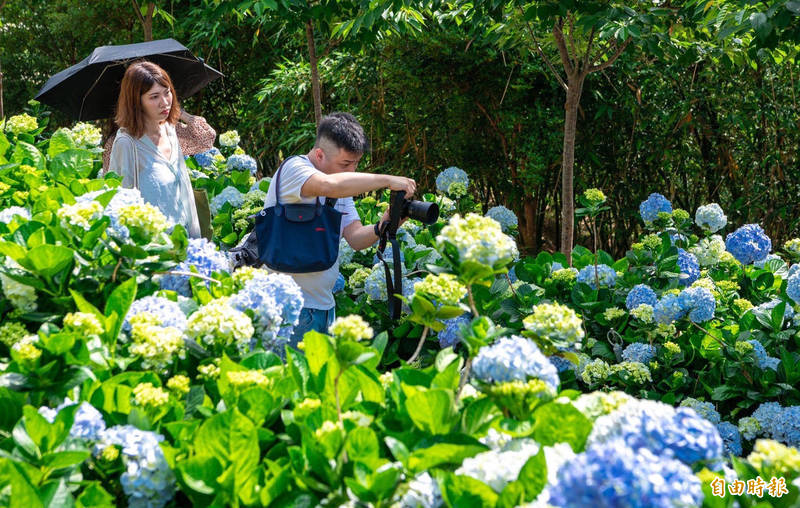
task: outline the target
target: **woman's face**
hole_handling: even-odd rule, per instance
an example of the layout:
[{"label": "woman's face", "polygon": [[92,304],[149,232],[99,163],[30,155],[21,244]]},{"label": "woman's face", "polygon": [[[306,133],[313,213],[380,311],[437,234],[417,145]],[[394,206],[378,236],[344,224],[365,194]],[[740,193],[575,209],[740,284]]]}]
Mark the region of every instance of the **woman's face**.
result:
[{"label": "woman's face", "polygon": [[166,120],[169,115],[171,109],[173,98],[170,89],[154,82],[154,85],[145,93],[141,97],[141,101],[145,116],[149,121],[161,123]]}]

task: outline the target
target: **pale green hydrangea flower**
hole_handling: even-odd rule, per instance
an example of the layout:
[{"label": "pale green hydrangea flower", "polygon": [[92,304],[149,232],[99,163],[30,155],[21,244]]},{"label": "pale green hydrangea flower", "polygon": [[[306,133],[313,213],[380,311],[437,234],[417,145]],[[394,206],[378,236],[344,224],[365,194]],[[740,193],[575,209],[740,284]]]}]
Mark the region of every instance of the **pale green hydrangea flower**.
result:
[{"label": "pale green hydrangea flower", "polygon": [[220,134],[219,138],[219,142],[221,146],[228,147],[237,147],[240,142],[240,136],[236,130],[231,130]]},{"label": "pale green hydrangea flower", "polygon": [[414,291],[431,298],[435,303],[452,306],[457,304],[467,293],[467,289],[463,284],[459,283],[455,275],[444,273],[436,275],[432,274],[427,275],[423,280],[414,284]]},{"label": "pale green hydrangea flower", "polygon": [[156,207],[148,203],[142,204],[133,204],[119,208],[119,221],[122,226],[129,227],[135,227],[141,229],[148,239],[152,239],[164,232],[170,225],[163,213]]},{"label": "pale green hydrangea flower", "polygon": [[796,255],[800,255],[800,238],[794,238],[789,240],[784,243],[784,249]]},{"label": "pale green hydrangea flower", "polygon": [[100,129],[88,123],[82,122],[78,122],[70,131],[76,146],[89,148],[99,146],[102,140],[102,134]]},{"label": "pale green hydrangea flower", "polygon": [[651,382],[652,378],[650,370],[646,365],[640,362],[634,362],[626,361],[612,366],[611,367],[612,372],[618,375],[627,381],[632,381],[637,384],[643,384],[646,382]]},{"label": "pale green hydrangea flower", "polygon": [[436,238],[436,244],[441,250],[447,242],[452,245],[458,250],[460,263],[471,261],[493,267],[500,260],[511,260],[518,257],[518,251],[515,241],[509,236],[503,233],[500,224],[493,219],[469,212],[463,219],[459,214],[454,215]]},{"label": "pale green hydrangea flower", "polygon": [[254,370],[247,370],[243,371],[229,371],[226,375],[229,383],[236,388],[244,388],[252,386],[256,386],[264,388],[268,387],[270,383],[269,379],[261,372]]},{"label": "pale green hydrangea flower", "polygon": [[74,313],[68,313],[64,318],[64,326],[83,333],[86,335],[100,335],[104,333],[104,328],[97,316],[91,313],[76,312]]},{"label": "pale green hydrangea flower", "polygon": [[180,330],[174,327],[162,327],[157,316],[149,312],[140,312],[129,319],[131,326],[130,334],[132,343],[129,347],[130,354],[142,356],[142,365],[144,369],[164,370],[173,362],[176,356],[181,359],[185,358],[185,350],[184,337]]},{"label": "pale green hydrangea flower", "polygon": [[800,452],[794,447],[789,447],[773,440],[760,439],[755,442],[753,452],[746,458],[750,463],[758,469],[766,469],[776,474],[795,477],[800,470]]},{"label": "pale green hydrangea flower", "polygon": [[5,130],[13,133],[17,135],[34,131],[38,128],[38,122],[36,118],[31,116],[26,113],[13,116],[6,121]]},{"label": "pale green hydrangea flower", "polygon": [[365,320],[359,315],[350,315],[346,317],[336,318],[328,330],[330,334],[340,340],[359,341],[363,339],[370,339],[373,335],[373,330]]},{"label": "pale green hydrangea flower", "polygon": [[579,342],[585,335],[580,317],[571,308],[557,303],[545,303],[534,306],[532,314],[523,319],[524,328],[540,337],[546,337],[556,341],[563,341],[572,343]]},{"label": "pale green hydrangea flower", "polygon": [[687,249],[690,253],[694,254],[698,261],[699,265],[705,267],[714,266],[720,263],[723,256],[726,252],[725,242],[720,235],[712,235],[711,237],[703,238],[696,244]]},{"label": "pale green hydrangea flower", "polygon": [[348,279],[348,285],[352,288],[360,288],[364,286],[364,283],[367,277],[372,273],[372,269],[365,267],[360,267],[354,271]]},{"label": "pale green hydrangea flower", "polygon": [[630,311],[631,315],[635,318],[641,321],[646,324],[652,323],[654,319],[654,310],[652,306],[648,304],[642,303]]},{"label": "pale green hydrangea flower", "polygon": [[77,203],[73,205],[64,204],[57,210],[56,214],[63,226],[71,225],[88,231],[91,227],[91,222],[100,218],[103,213],[103,208],[101,204],[95,201],[89,201],[81,203]]},{"label": "pale green hydrangea flower", "polygon": [[604,193],[600,190],[596,188],[589,188],[584,193],[584,198],[591,204],[599,204],[605,202],[607,198]]},{"label": "pale green hydrangea flower", "polygon": [[244,313],[232,307],[229,303],[227,298],[220,298],[203,305],[188,318],[186,332],[187,336],[205,345],[217,345],[224,348],[230,345],[235,345],[240,354],[250,350],[250,341],[254,333],[254,329],[251,319]]},{"label": "pale green hydrangea flower", "polygon": [[171,390],[183,395],[188,394],[190,390],[190,380],[187,376],[178,374],[172,377],[167,381],[167,387]]},{"label": "pale green hydrangea flower", "polygon": [[591,385],[599,384],[607,379],[612,374],[612,370],[608,363],[601,359],[596,359],[587,364],[581,373],[581,378],[586,384]]},{"label": "pale green hydrangea flower", "polygon": [[618,307],[610,307],[603,312],[603,316],[606,320],[611,321],[618,318],[625,316],[626,311]]},{"label": "pale green hydrangea flower", "polygon": [[168,392],[159,387],[154,386],[151,382],[138,384],[133,390],[134,396],[134,403],[138,406],[156,408],[165,405],[169,402],[169,396]]}]

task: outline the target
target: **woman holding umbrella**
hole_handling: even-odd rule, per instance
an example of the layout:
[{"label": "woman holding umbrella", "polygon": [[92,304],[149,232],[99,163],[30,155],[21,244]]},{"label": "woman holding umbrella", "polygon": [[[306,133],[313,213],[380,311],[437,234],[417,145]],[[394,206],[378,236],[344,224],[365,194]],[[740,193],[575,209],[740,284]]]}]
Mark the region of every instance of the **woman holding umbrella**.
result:
[{"label": "woman holding umbrella", "polygon": [[173,84],[168,74],[159,66],[150,62],[142,61],[130,65],[124,75],[117,105],[115,121],[120,127],[112,147],[109,168],[123,177],[123,187],[136,188],[140,191],[144,200],[160,209],[168,219],[185,227],[190,237],[195,238],[200,237],[201,233],[189,175],[174,127],[181,113]]}]

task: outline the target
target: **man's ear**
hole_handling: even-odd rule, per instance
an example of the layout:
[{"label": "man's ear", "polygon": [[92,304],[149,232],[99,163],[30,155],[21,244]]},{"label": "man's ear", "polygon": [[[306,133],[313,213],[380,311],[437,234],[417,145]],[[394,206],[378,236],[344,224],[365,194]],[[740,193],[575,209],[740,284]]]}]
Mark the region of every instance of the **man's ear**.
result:
[{"label": "man's ear", "polygon": [[320,147],[314,147],[315,155],[318,161],[324,161],[325,159],[325,154],[324,150]]}]

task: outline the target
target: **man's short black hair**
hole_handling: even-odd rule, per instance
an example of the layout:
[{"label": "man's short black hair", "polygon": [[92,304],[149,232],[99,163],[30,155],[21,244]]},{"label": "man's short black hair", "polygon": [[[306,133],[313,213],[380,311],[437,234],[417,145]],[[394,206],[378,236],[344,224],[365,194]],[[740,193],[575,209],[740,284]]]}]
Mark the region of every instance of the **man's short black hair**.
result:
[{"label": "man's short black hair", "polygon": [[336,147],[352,153],[366,153],[370,148],[368,140],[361,125],[353,115],[343,112],[334,112],[322,118],[317,130],[316,145],[319,145],[320,140],[324,138],[332,142]]}]

